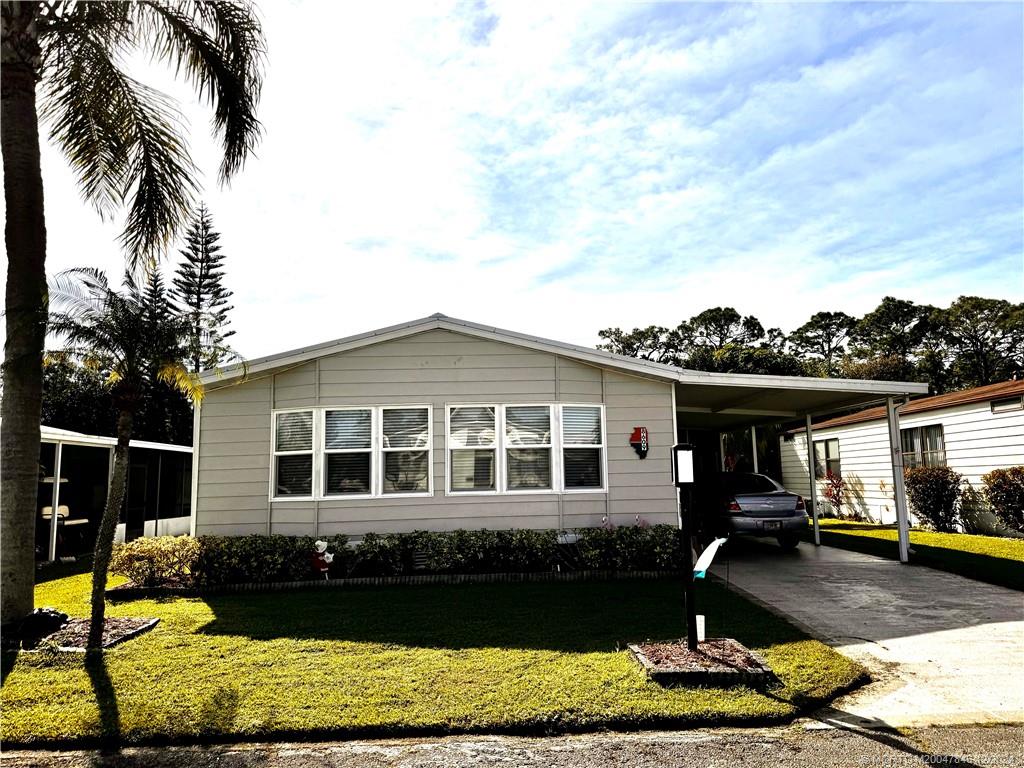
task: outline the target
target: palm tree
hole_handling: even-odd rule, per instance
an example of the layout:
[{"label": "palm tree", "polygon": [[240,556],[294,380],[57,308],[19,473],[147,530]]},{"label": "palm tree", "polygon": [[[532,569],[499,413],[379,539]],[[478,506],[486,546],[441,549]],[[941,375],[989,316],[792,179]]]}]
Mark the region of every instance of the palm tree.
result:
[{"label": "palm tree", "polygon": [[92,648],[101,648],[105,610],[104,595],[114,539],[126,488],[129,443],[136,415],[148,389],[162,381],[195,401],[202,397],[202,388],[197,378],[186,368],[190,323],[168,297],[157,270],[152,270],[143,285],[129,272],[125,274],[123,291],[111,288],[103,271],[79,267],[56,275],[51,289],[54,311],[50,317],[50,331],[65,342],[60,355],[79,359],[86,365],[105,373],[116,412],[116,444],[108,496],[97,534],[92,576],[91,621],[88,644]]},{"label": "palm tree", "polygon": [[105,217],[126,203],[128,211],[121,239],[132,270],[151,262],[163,252],[187,218],[198,188],[198,172],[190,157],[179,115],[171,100],[125,73],[122,63],[137,48],[168,64],[188,81],[213,108],[213,130],[224,146],[219,178],[223,183],[239,171],[256,144],[261,130],[256,114],[262,83],[264,40],[256,14],[246,0],[109,2],[62,0],[23,2],[0,0],[0,143],[3,155],[8,269],[6,291],[6,333],[0,442],[0,536],[3,540],[0,568],[4,587],[0,601],[0,625],[18,621],[33,605],[34,544],[43,354],[47,323],[46,238],[40,158],[39,117],[46,119],[50,138],[66,155],[85,198]]}]

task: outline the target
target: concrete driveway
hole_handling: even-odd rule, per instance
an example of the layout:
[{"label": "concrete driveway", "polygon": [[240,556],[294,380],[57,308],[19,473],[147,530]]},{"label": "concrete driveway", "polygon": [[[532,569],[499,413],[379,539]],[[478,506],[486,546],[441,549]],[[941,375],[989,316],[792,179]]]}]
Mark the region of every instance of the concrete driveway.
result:
[{"label": "concrete driveway", "polygon": [[1024,593],[921,567],[833,548],[802,543],[796,552],[785,553],[771,543],[734,542],[729,558],[716,564],[713,573],[758,601],[794,620],[811,634],[867,666],[875,683],[838,701],[821,717],[857,726],[915,727],[934,725],[1024,722]]}]

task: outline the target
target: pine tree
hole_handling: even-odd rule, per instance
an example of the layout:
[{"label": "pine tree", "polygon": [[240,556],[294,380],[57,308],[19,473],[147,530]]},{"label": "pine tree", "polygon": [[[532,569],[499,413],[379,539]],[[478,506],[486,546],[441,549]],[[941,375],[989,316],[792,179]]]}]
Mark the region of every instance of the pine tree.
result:
[{"label": "pine tree", "polygon": [[173,281],[174,297],[189,319],[191,327],[189,342],[189,367],[194,372],[215,367],[223,360],[224,341],[235,332],[227,329],[229,311],[234,308],[227,302],[233,293],[223,286],[223,255],[219,244],[220,234],[213,230],[211,216],[203,203],[196,213],[186,235],[186,248],[180,251],[183,258]]}]

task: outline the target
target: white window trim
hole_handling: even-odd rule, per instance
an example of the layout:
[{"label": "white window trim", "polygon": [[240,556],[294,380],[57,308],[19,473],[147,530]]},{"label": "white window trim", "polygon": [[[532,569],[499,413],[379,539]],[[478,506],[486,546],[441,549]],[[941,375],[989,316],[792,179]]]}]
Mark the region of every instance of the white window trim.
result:
[{"label": "white window trim", "polygon": [[[601,488],[568,488],[562,487],[561,492],[568,495],[589,494],[603,494],[608,492],[608,440],[605,408],[604,404],[592,403],[567,403],[559,403],[558,413],[559,435],[559,466],[563,465],[565,448],[591,448],[600,449],[601,461]],[[602,441],[600,445],[584,444],[563,444],[561,439],[562,417],[562,411],[563,407],[582,407],[599,408]]]},{"label": "white window trim", "polygon": [[[378,419],[378,414],[376,408],[372,406],[339,406],[337,407],[323,407],[319,409],[319,416],[323,423],[323,427],[320,431],[321,437],[320,445],[321,475],[321,481],[319,485],[320,500],[366,499],[375,497],[375,481],[377,457],[377,433],[376,426]],[[328,494],[326,489],[327,473],[326,468],[327,456],[332,454],[361,453],[370,452],[370,493],[346,494]],[[327,449],[326,444],[326,412],[331,411],[365,411],[370,410],[371,422],[371,444],[369,448],[349,449]]]},{"label": "white window trim", "polygon": [[[354,500],[407,498],[427,498],[432,496],[434,491],[434,433],[433,426],[434,420],[433,405],[425,403],[397,403],[381,405],[325,405],[272,409],[270,422],[271,436],[271,458],[269,471],[268,498],[271,503],[284,503],[321,501],[334,502]],[[428,490],[423,492],[383,493],[382,411],[390,409],[425,409],[428,415],[428,434],[426,450],[428,454]],[[370,410],[372,434],[371,443],[371,493],[326,495],[325,457],[328,453],[365,452],[365,449],[335,449],[328,451],[325,445],[325,412],[340,410]],[[306,455],[309,451],[276,452],[276,426],[278,414],[291,412],[313,412],[313,496],[276,496],[276,455]]]},{"label": "white window trim", "polygon": [[[376,406],[377,429],[375,431],[375,437],[378,447],[375,452],[375,458],[379,456],[378,467],[375,473],[377,481],[375,498],[385,498],[390,499],[399,498],[428,497],[433,496],[434,485],[433,480],[434,471],[433,450],[434,434],[433,430],[434,414],[432,405],[420,403],[418,404],[400,404]],[[420,452],[427,451],[428,476],[427,490],[396,493],[384,493],[384,453],[389,452]],[[428,429],[426,446],[422,449],[410,448],[383,448],[383,412],[387,410],[404,410],[422,409],[427,411],[427,425]]]},{"label": "white window trim", "polygon": [[[502,476],[504,465],[501,454],[502,437],[504,427],[503,412],[500,404],[488,402],[469,402],[467,403],[446,403],[444,407],[445,419],[445,495],[449,497],[482,496],[495,496],[501,494]],[[451,454],[452,450],[493,450],[495,454],[495,488],[482,490],[466,490],[456,491],[451,489]],[[478,446],[463,448],[453,448],[450,444],[450,416],[452,410],[464,407],[487,408],[494,408],[495,424],[495,435],[493,447]]]},{"label": "white window trim", "polygon": [[[271,414],[271,458],[269,472],[269,486],[268,491],[270,500],[280,502],[308,502],[316,499],[316,490],[318,486],[318,416],[314,407],[295,407],[294,408],[274,409]],[[311,496],[275,496],[277,456],[297,455],[312,454]],[[278,415],[288,413],[304,413],[311,412],[312,420],[312,438],[310,450],[294,451],[277,451],[277,421]]]},{"label": "white window trim", "polygon": [[[481,496],[522,496],[607,494],[608,490],[608,440],[605,405],[601,403],[585,402],[550,402],[498,403],[490,401],[475,402],[448,402],[444,403],[445,427],[445,497]],[[551,417],[552,487],[548,489],[508,489],[506,470],[508,447],[505,432],[505,408],[525,406],[547,406]],[[450,421],[451,410],[464,407],[489,407],[495,409],[495,490],[451,491],[451,468]],[[589,488],[564,488],[563,451],[567,447],[600,449],[601,487]],[[562,407],[598,408],[603,442],[598,445],[577,444],[563,445],[562,440]]]},{"label": "white window trim", "polygon": [[[556,459],[555,455],[560,439],[560,430],[556,436],[556,419],[560,425],[560,415],[554,403],[509,403],[500,405],[502,428],[499,447],[502,453],[502,475],[499,487],[505,495],[523,495],[552,494],[557,493],[560,486],[559,470],[561,466],[560,460]],[[551,453],[550,464],[550,488],[528,489],[508,489],[507,464],[507,455],[509,450],[540,448],[549,448]],[[511,446],[507,444],[506,422],[505,411],[511,407],[547,407],[549,416],[550,441],[547,445],[525,446]]]}]

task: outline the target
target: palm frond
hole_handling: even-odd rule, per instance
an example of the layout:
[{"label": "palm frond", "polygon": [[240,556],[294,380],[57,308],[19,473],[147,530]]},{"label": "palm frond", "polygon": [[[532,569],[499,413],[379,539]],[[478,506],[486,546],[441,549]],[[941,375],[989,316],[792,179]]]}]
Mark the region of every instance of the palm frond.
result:
[{"label": "palm frond", "polygon": [[224,155],[220,169],[220,178],[223,183],[240,169],[260,138],[262,130],[256,115],[263,79],[262,64],[265,48],[261,28],[249,4],[217,2],[161,2],[145,1],[138,4],[145,39],[154,56],[170,63],[196,87],[199,93],[214,109],[213,131],[222,137]]},{"label": "palm frond", "polygon": [[169,98],[125,74],[108,38],[90,26],[72,27],[53,41],[55,54],[51,56],[44,74],[42,116],[51,125],[50,137],[61,147],[72,166],[84,196],[104,215],[130,197],[129,210],[121,238],[133,269],[144,259],[162,252],[187,217],[198,188],[197,172],[184,139],[180,114]]},{"label": "palm frond", "polygon": [[204,395],[204,388],[198,377],[179,362],[165,364],[158,369],[157,374],[158,379],[166,383],[174,389],[187,397],[194,402],[201,402]]}]

